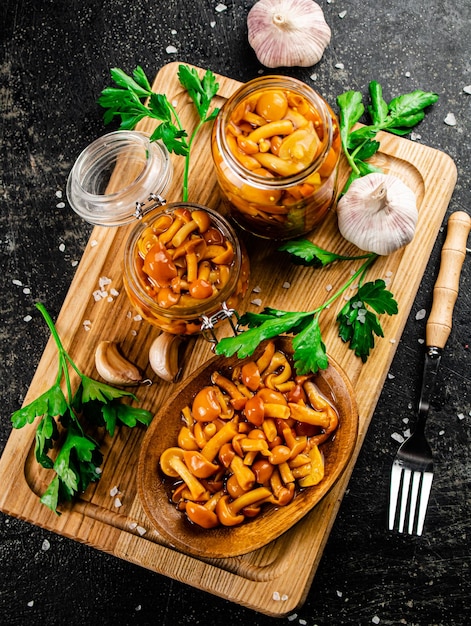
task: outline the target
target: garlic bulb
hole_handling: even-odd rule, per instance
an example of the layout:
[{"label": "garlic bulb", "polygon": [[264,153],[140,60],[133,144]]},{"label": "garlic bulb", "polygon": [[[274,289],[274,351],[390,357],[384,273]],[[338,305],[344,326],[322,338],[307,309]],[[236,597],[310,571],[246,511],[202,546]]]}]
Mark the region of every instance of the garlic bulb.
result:
[{"label": "garlic bulb", "polygon": [[326,22],[321,7],[312,0],[259,0],[249,12],[247,20],[248,32],[248,40],[261,64],[269,68],[295,66],[308,67],[317,63],[321,58],[326,47],[330,43],[331,33],[330,28]]},{"label": "garlic bulb", "polygon": [[338,203],[337,207],[338,223],[339,229],[343,237],[361,249],[381,255],[387,255],[410,243],[414,235],[418,217],[415,193],[396,176],[379,173],[372,173],[353,181],[345,194]]}]

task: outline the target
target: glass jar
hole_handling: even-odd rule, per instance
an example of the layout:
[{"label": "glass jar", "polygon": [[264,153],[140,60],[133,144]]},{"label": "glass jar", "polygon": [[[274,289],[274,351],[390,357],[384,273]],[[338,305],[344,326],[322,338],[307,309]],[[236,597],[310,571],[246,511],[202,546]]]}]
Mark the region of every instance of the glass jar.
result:
[{"label": "glass jar", "polygon": [[151,142],[146,134],[136,131],[115,131],[99,138],[84,149],[77,159],[68,177],[66,194],[69,202],[75,212],[88,222],[102,226],[118,226],[130,223],[136,218],[141,206],[152,196],[164,195],[170,184],[173,172],[172,164],[166,147],[160,142]]},{"label": "glass jar", "polygon": [[222,319],[231,315],[226,313],[235,310],[247,291],[249,275],[249,261],[243,245],[239,241],[231,225],[217,212],[197,204],[181,202],[168,204],[165,209],[154,209],[144,216],[143,220],[136,225],[126,243],[124,263],[124,286],[131,303],[144,319],[162,330],[178,335],[191,335],[203,331],[207,320],[215,316],[214,323],[220,320],[216,315],[222,311]]},{"label": "glass jar", "polygon": [[327,102],[306,84],[291,77],[269,76],[255,79],[245,84],[229,98],[222,108],[214,124],[212,136],[212,153],[222,197],[230,215],[241,228],[260,237],[274,239],[287,239],[307,233],[320,223],[335,200],[338,164],[341,148],[338,120]]}]

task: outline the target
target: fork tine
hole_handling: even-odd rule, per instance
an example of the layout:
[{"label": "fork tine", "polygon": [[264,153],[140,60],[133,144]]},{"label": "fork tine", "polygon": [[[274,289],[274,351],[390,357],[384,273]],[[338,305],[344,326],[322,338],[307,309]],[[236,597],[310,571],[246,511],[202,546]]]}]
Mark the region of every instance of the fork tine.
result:
[{"label": "fork tine", "polygon": [[420,503],[418,516],[417,527],[417,535],[422,535],[423,527],[429,499],[433,478],[433,472],[424,472],[423,474],[422,487],[420,499]]},{"label": "fork tine", "polygon": [[403,484],[402,489],[400,509],[399,522],[399,532],[402,533],[404,529],[404,524],[408,498],[409,492],[409,488],[411,476],[411,471],[407,469],[403,469]]},{"label": "fork tine", "polygon": [[389,530],[393,530],[396,514],[396,509],[401,479],[402,469],[398,464],[394,463],[393,464],[391,472],[390,489],[389,519]]},{"label": "fork tine", "polygon": [[417,500],[422,473],[418,471],[414,471],[413,474],[411,493],[410,510],[409,516],[408,533],[413,535],[413,528],[416,510]]}]

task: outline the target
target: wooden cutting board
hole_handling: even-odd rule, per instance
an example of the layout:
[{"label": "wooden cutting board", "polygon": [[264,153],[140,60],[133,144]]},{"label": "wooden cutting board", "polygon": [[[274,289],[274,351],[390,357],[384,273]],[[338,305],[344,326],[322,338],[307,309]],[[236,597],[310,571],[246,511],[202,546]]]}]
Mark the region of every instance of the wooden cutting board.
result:
[{"label": "wooden cutting board", "polygon": [[[242,557],[203,561],[173,550],[150,526],[137,496],[136,467],[144,429],[119,429],[113,439],[103,439],[104,460],[102,479],[56,516],[37,500],[51,477],[34,462],[34,425],[12,432],[0,461],[0,509],[4,512],[211,593],[271,616],[285,616],[304,601],[323,551],[407,319],[456,182],[456,167],[448,156],[436,150],[392,135],[380,134],[381,150],[376,162],[384,169],[400,177],[418,194],[419,219],[415,239],[406,248],[380,260],[372,267],[367,280],[384,277],[399,304],[399,314],[393,317],[382,316],[383,334],[365,365],[339,340],[334,319],[343,302],[338,302],[321,315],[321,328],[328,351],[347,372],[356,391],[360,417],[358,444],[349,467],[339,483],[312,512],[281,537],[265,547]],[[56,323],[65,348],[84,373],[97,378],[93,357],[98,341],[106,339],[120,342],[124,352],[152,378],[146,355],[157,330],[135,317],[125,294],[122,280],[123,248],[132,226],[117,228],[95,227]],[[240,310],[260,311],[264,305],[289,310],[309,310],[324,302],[331,288],[341,287],[356,264],[339,264],[320,271],[282,263],[273,243],[245,238],[251,262],[250,291]],[[210,154],[210,128],[206,126],[193,147],[189,199],[217,209],[219,196]],[[186,129],[195,123],[194,108],[177,80],[178,62],[164,66],[155,78],[154,91],[165,92],[180,114]],[[24,401],[26,405],[52,385],[56,374],[56,349],[51,339],[47,345]],[[355,251],[339,236],[335,212],[331,212],[325,222],[309,237],[321,247],[340,252]],[[212,355],[210,346],[202,337],[189,341],[184,361],[184,377]],[[159,382],[138,391],[140,405],[155,412],[173,388],[170,383]],[[173,156],[174,178],[166,199],[180,201],[183,159]],[[119,295],[95,301],[93,296],[102,277],[108,277]],[[220,76],[219,106],[240,85],[236,81]],[[148,121],[141,123],[140,130],[152,131],[154,126]],[[121,507],[115,507],[114,488],[118,488]],[[345,179],[348,171],[342,162],[341,179]],[[222,336],[231,330],[223,326],[218,332]]]}]

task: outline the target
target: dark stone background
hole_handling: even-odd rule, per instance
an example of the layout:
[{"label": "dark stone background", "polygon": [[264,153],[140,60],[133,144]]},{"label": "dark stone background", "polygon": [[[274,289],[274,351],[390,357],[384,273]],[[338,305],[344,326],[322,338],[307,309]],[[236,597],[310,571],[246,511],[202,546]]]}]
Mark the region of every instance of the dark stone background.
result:
[{"label": "dark stone background", "polygon": [[[216,13],[217,0],[3,0],[1,8],[1,177],[1,377],[0,452],[10,433],[10,414],[20,406],[49,334],[45,325],[23,321],[40,299],[56,318],[91,230],[55,194],[64,193],[67,176],[78,153],[105,130],[96,100],[102,88],[110,84],[109,69],[115,65],[129,72],[139,63],[151,77],[164,64],[177,58],[244,81],[254,77],[262,70],[247,42],[246,16],[252,0],[226,0],[227,10]],[[287,619],[275,620],[286,624],[329,625],[358,624],[450,626],[467,623],[471,614],[470,569],[471,446],[470,363],[471,266],[468,257],[464,265],[454,327],[443,357],[427,432],[435,453],[436,474],[423,537],[400,536],[385,529],[389,470],[397,445],[390,434],[404,431],[403,417],[413,418],[419,384],[425,320],[415,320],[418,309],[430,310],[432,289],[437,273],[444,230],[437,240],[346,495],[305,605]],[[450,154],[458,167],[458,182],[448,211],[469,210],[470,174],[470,96],[462,90],[471,83],[470,0],[331,0],[319,0],[334,37],[317,67],[285,71],[314,85],[334,106],[336,96],[351,87],[366,95],[369,80],[379,80],[387,99],[418,88],[439,93],[440,99],[417,130],[421,142]],[[276,621],[17,520],[0,514],[0,624],[206,624],[270,624]],[[456,116],[457,126],[448,126],[443,121],[449,112]],[[166,54],[167,45],[176,45],[177,54]]]}]

